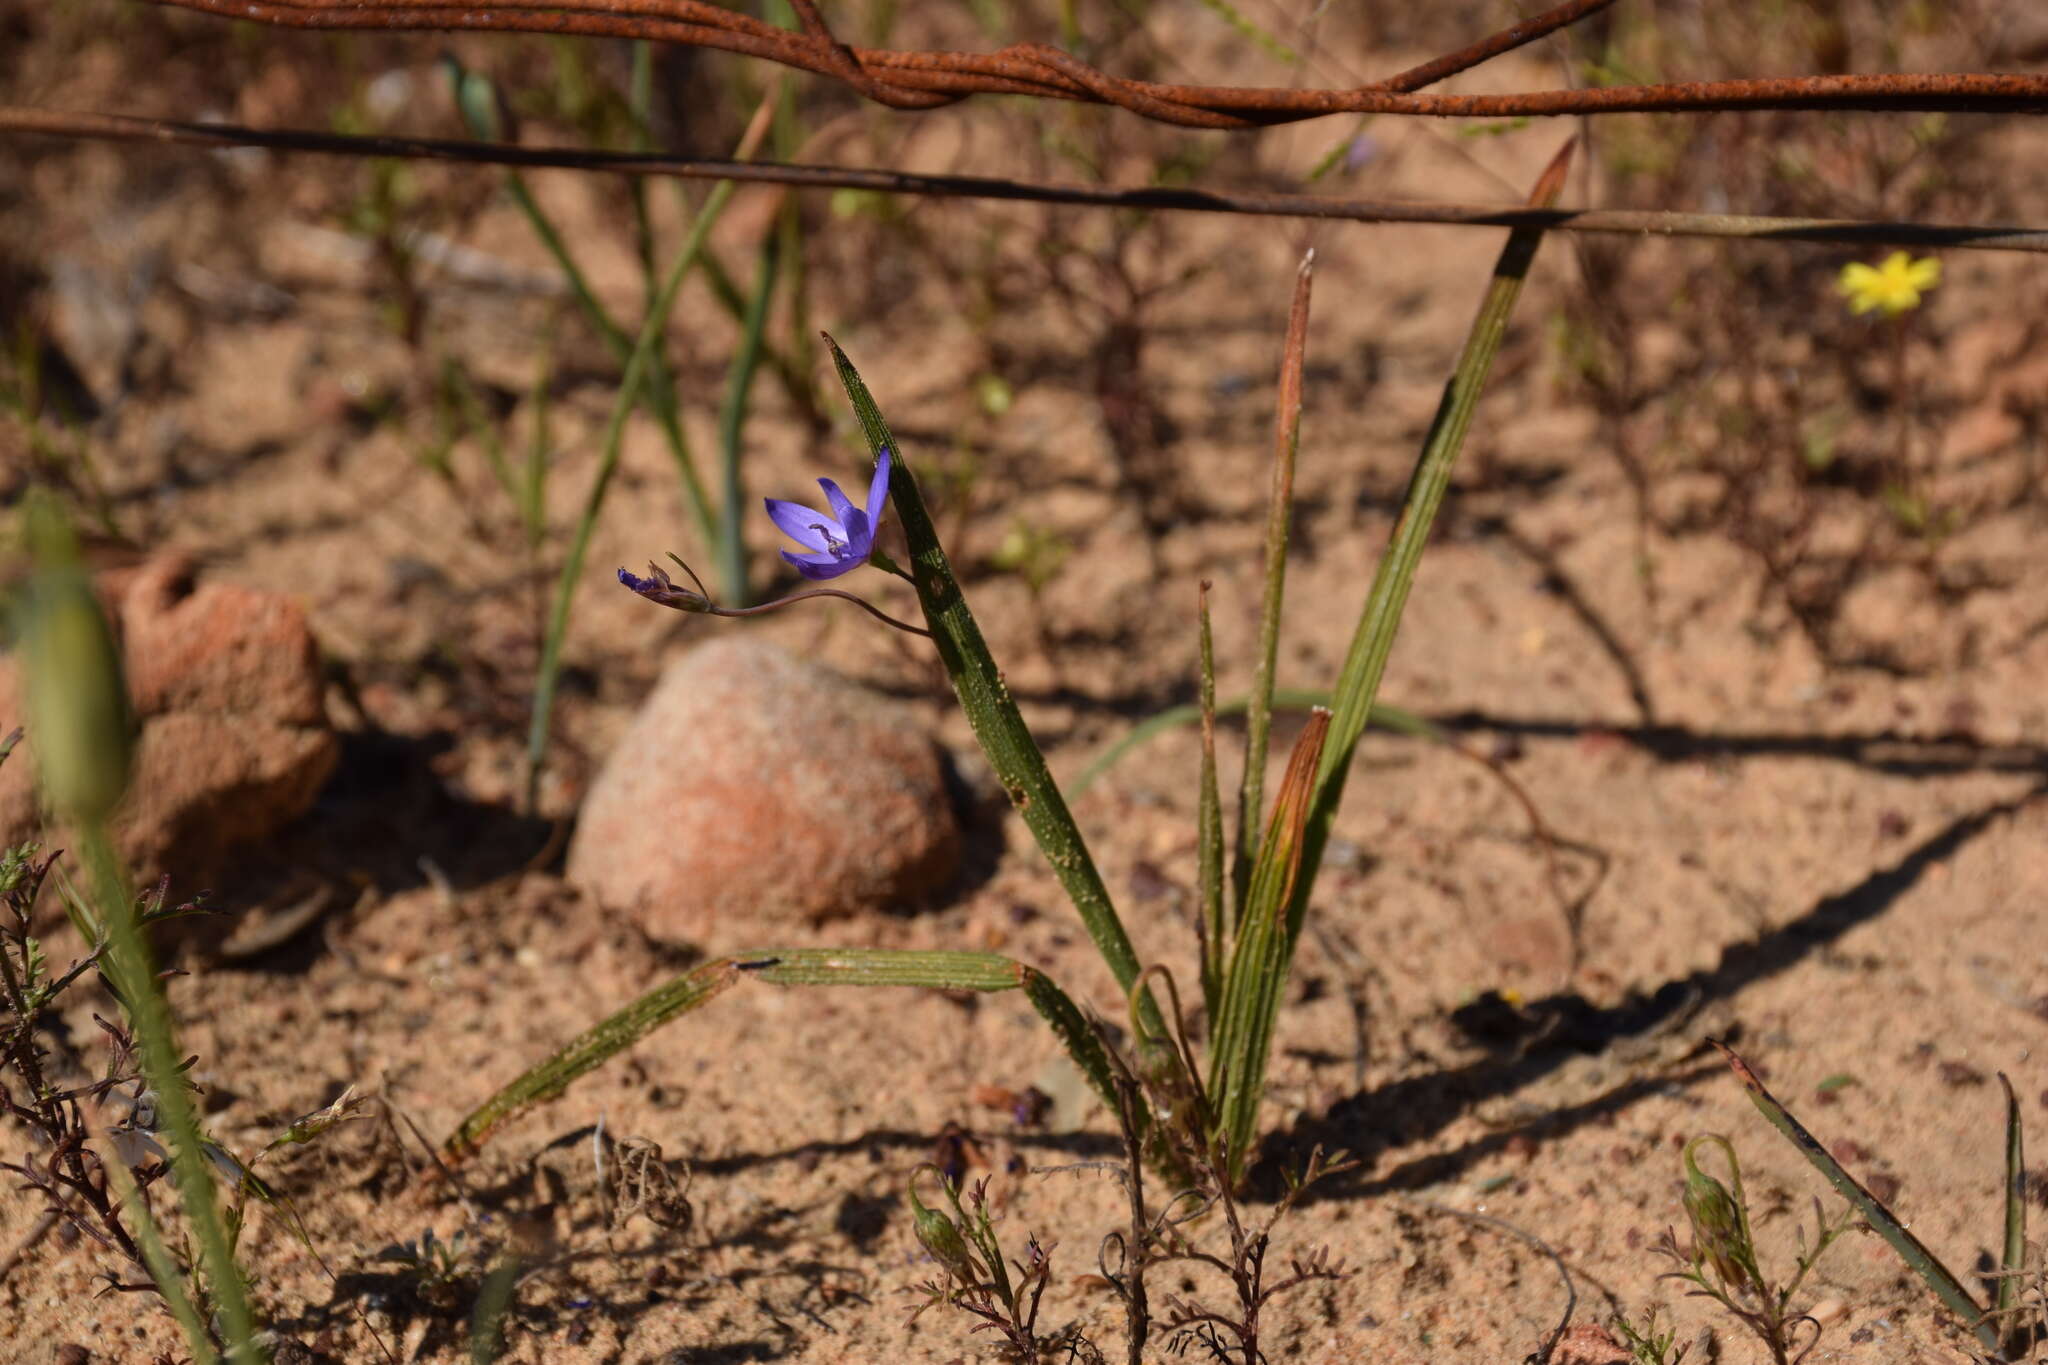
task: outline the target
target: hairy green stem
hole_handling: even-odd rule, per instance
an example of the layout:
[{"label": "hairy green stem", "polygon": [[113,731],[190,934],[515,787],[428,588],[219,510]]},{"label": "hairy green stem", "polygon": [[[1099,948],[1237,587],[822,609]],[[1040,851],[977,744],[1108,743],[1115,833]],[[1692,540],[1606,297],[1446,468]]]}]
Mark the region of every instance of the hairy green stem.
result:
[{"label": "hairy green stem", "polygon": [[[825,340],[875,457],[885,448],[892,451],[891,498],[909,545],[912,579],[941,659],[975,735],[1004,788],[1081,917],[1085,928],[1122,989],[1128,994],[1138,985],[1139,960],[1080,832],[982,636],[937,535],[910,464],[857,371],[829,335]],[[1142,1004],[1147,1032],[1166,1037],[1164,1020],[1147,991]]]},{"label": "hairy green stem", "polygon": [[467,1117],[442,1144],[449,1161],[461,1161],[478,1149],[494,1129],[521,1112],[560,1096],[573,1081],[625,1051],[658,1028],[749,979],[777,985],[811,986],[832,985],[916,987],[989,992],[1020,989],[1051,1026],[1099,1093],[1113,1096],[1109,1067],[1077,1007],[1048,977],[1011,959],[992,953],[869,949],[769,948],[732,955],[703,965],[644,994],[491,1096]]}]

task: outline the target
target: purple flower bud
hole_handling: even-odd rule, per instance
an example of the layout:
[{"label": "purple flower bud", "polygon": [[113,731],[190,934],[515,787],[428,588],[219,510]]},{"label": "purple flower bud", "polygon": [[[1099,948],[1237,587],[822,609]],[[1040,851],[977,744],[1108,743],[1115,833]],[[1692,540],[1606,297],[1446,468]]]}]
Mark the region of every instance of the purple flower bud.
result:
[{"label": "purple flower bud", "polygon": [[618,580],[630,590],[651,601],[682,611],[701,613],[709,610],[710,604],[701,593],[675,586],[665,572],[650,562],[648,577],[643,578],[632,574],[623,568],[618,569]]}]

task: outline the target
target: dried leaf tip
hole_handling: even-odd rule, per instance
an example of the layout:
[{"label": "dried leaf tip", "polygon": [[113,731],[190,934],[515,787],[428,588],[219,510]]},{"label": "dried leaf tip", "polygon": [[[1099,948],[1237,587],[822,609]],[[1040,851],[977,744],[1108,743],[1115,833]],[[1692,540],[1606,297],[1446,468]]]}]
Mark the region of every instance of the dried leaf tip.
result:
[{"label": "dried leaf tip", "polygon": [[1528,200],[1529,207],[1541,209],[1552,207],[1561,195],[1578,140],[1575,136],[1568,139],[1554,156],[1537,181]]}]

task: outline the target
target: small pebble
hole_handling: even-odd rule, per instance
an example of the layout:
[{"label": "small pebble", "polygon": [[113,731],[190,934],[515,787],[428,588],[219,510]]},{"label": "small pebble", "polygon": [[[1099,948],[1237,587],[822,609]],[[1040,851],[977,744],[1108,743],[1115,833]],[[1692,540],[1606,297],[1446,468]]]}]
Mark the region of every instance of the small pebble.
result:
[{"label": "small pebble", "polygon": [[55,1365],[87,1365],[91,1358],[91,1353],[84,1347],[70,1343],[59,1345],[55,1354]]}]

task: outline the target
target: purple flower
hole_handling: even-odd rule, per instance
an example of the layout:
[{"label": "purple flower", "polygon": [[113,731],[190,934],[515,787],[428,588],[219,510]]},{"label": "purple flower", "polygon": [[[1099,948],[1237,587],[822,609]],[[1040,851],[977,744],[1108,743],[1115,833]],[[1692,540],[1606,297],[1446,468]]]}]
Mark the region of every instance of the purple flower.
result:
[{"label": "purple flower", "polygon": [[780,530],[812,552],[801,554],[783,550],[782,556],[807,579],[820,580],[834,578],[866,562],[872,550],[879,521],[885,509],[891,464],[891,454],[885,447],[877,459],[865,509],[854,506],[832,479],[819,479],[830,510],[830,514],[784,500],[765,498],[766,511]]}]

